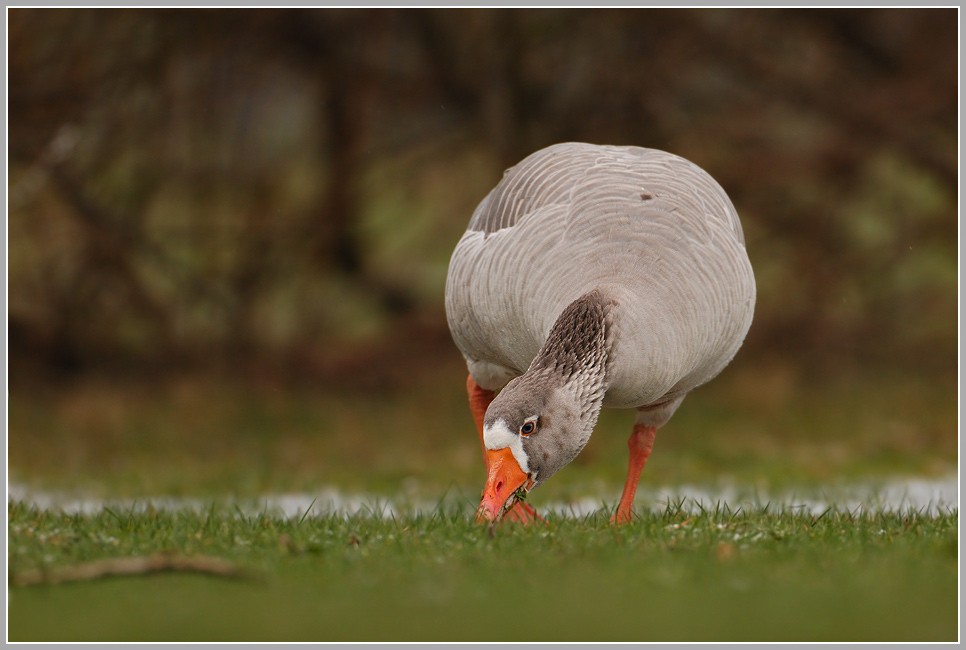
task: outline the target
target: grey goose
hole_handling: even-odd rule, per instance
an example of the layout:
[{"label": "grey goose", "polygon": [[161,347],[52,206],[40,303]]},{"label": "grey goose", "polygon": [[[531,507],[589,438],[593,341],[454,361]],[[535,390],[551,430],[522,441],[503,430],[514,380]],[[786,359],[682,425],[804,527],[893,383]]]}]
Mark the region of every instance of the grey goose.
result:
[{"label": "grey goose", "polygon": [[657,428],[667,422],[689,391],[711,380],[732,360],[744,340],[753,316],[757,288],[738,216],[725,191],[702,169],[677,155],[642,147],[562,143],[535,152],[513,167],[477,207],[450,260],[445,291],[446,314],[452,337],[467,362],[470,406],[484,450],[487,478],[477,520],[494,521],[501,517],[526,522],[539,519],[532,507],[517,497],[546,481],[578,455],[590,438],[602,406],[636,410],[636,419],[628,443],[630,459],[626,484],[612,523],[630,522],[639,477],[652,448]]}]

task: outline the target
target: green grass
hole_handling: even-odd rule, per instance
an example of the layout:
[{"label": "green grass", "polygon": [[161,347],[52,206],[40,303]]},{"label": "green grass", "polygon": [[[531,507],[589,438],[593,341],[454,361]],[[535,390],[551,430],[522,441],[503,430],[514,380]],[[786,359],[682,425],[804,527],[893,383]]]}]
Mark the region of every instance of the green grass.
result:
[{"label": "green grass", "polygon": [[[433,500],[449,489],[479,492],[485,479],[480,443],[466,403],[465,366],[457,353],[447,348],[440,357],[411,372],[406,381],[384,387],[289,386],[267,382],[258,386],[232,379],[189,377],[154,383],[88,381],[56,390],[11,390],[8,417],[8,456],[11,479],[39,488],[83,492],[102,497],[154,497],[165,495],[214,498],[312,490],[331,485],[347,492],[395,496],[404,489],[412,496]],[[819,382],[804,380],[791,365],[738,365],[689,395],[673,418],[660,431],[641,482],[644,486],[723,483],[758,486],[774,491],[899,475],[940,476],[956,473],[958,452],[956,379],[872,370],[861,376],[844,374]],[[531,495],[534,503],[587,496],[617,499],[623,484],[633,412],[604,409],[591,441],[575,461]]]},{"label": "green grass", "polygon": [[[606,524],[608,513],[579,519],[550,517],[548,527],[500,526],[492,536],[470,519],[485,476],[479,443],[465,400],[465,368],[457,355],[442,351],[419,372],[403,366],[406,381],[320,387],[197,376],[154,382],[91,380],[58,387],[11,388],[8,415],[9,479],[34,488],[116,501],[168,496],[196,498],[213,505],[204,512],[111,509],[94,515],[67,515],[18,503],[8,504],[8,563],[13,573],[160,552],[226,558],[257,576],[241,580],[175,573],[9,589],[9,640],[71,641],[434,641],[955,641],[958,633],[958,512],[928,517],[916,513],[860,515],[834,509],[819,517],[792,510],[745,509],[688,512],[672,504],[662,513],[645,512],[632,525],[616,530]],[[791,364],[732,366],[712,383],[693,392],[660,434],[641,480],[641,495],[662,486],[733,486],[748,494],[835,494],[839,487],[909,476],[947,476],[958,468],[956,378],[873,371],[815,382],[800,377]],[[604,410],[591,442],[574,462],[528,497],[540,513],[549,503],[589,497],[615,503],[623,483],[632,413]],[[396,504],[440,502],[434,514],[401,518],[309,516],[302,520],[242,512],[227,503],[258,503],[260,494],[314,493],[331,486],[346,494],[380,495]]]},{"label": "green grass", "polygon": [[70,565],[98,559],[169,552],[222,557],[251,572],[249,578],[229,579],[177,572],[10,589],[7,632],[11,641],[718,641],[956,641],[958,632],[958,513],[926,517],[913,512],[857,514],[832,509],[820,515],[766,509],[689,511],[670,503],[663,512],[646,513],[624,528],[611,528],[604,512],[578,519],[550,518],[547,526],[502,525],[493,529],[472,523],[467,508],[441,506],[434,514],[397,520],[366,516],[281,518],[212,506],[206,511],[103,511],[96,515],[68,516],[13,503],[8,507],[9,565],[11,573]]}]

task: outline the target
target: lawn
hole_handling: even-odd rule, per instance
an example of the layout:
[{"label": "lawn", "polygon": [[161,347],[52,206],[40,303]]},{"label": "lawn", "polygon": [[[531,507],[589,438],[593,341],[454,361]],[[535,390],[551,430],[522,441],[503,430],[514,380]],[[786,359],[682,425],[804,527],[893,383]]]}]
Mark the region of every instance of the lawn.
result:
[{"label": "lawn", "polygon": [[[77,490],[100,498],[178,496],[214,498],[312,490],[331,485],[348,492],[395,496],[400,492],[433,501],[448,490],[480,491],[485,479],[481,449],[465,398],[465,365],[457,352],[448,349],[446,356],[428,361],[400,382],[359,386],[347,377],[343,385],[299,385],[192,376],[156,382],[90,380],[55,389],[11,390],[7,419],[10,480],[49,490]],[[759,486],[773,491],[897,476],[945,476],[957,473],[958,439],[956,378],[873,370],[861,375],[844,373],[819,381],[805,379],[789,364],[736,365],[688,396],[669,423],[659,430],[653,453],[642,476],[642,486],[719,483]],[[633,413],[604,408],[590,442],[575,461],[531,495],[535,503],[592,496],[617,501],[623,484]]]},{"label": "lawn", "polygon": [[669,503],[663,512],[647,512],[619,530],[607,525],[606,512],[579,518],[549,518],[547,526],[477,525],[461,510],[397,520],[365,516],[284,518],[212,508],[205,512],[134,510],[75,516],[50,513],[16,503],[9,507],[9,558],[14,581],[43,566],[50,581],[60,568],[112,557],[150,557],[157,553],[198,558],[216,557],[233,563],[240,575],[232,577],[180,571],[11,588],[9,604],[9,641],[19,641],[956,641],[958,633],[958,513],[922,517],[915,512],[858,514],[833,509],[819,515],[790,511],[712,509],[694,511]]},{"label": "lawn", "polygon": [[[40,509],[28,502],[8,502],[9,641],[954,641],[958,639],[958,511],[852,511],[842,502],[823,513],[747,500],[732,504],[649,503],[629,527],[611,528],[605,511],[575,518],[548,514],[548,526],[489,528],[472,523],[473,497],[483,487],[483,460],[465,401],[460,359],[438,363],[400,387],[292,386],[190,378],[152,384],[94,381],[42,390],[11,390],[8,417],[9,479],[32,488],[137,504],[82,514]],[[941,477],[957,471],[958,444],[955,381],[884,372],[808,383],[785,366],[736,367],[692,394],[662,431],[641,480],[644,498],[661,486],[732,485],[753,495],[815,490],[904,476]],[[589,445],[575,462],[529,496],[536,509],[588,497],[613,505],[623,482],[630,414],[605,410]],[[347,493],[438,506],[389,518],[362,514],[344,517],[316,506],[306,517],[236,506],[267,494],[317,492],[330,486]],[[230,563],[236,578],[181,570],[51,584],[65,567],[83,568],[96,561],[132,557]],[[203,504],[197,508],[154,508],[151,501],[168,495]],[[30,578],[47,584],[17,586]]]}]

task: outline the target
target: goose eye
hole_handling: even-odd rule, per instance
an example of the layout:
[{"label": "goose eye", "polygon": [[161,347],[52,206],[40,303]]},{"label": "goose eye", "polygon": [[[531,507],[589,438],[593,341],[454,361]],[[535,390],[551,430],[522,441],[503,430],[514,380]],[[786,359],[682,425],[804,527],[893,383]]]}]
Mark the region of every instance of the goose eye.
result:
[{"label": "goose eye", "polygon": [[534,431],[536,427],[534,421],[526,421],[522,426],[520,430],[521,435],[526,436],[530,435]]}]

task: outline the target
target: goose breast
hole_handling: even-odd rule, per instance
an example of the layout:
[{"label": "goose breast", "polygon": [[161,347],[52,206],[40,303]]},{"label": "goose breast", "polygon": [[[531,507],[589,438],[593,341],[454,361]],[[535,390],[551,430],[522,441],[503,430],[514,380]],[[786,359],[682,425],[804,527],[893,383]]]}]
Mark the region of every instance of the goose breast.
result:
[{"label": "goose breast", "polygon": [[647,148],[565,143],[537,151],[512,168],[478,206],[451,259],[446,283],[446,309],[450,330],[477,384],[494,391],[527,369],[561,311],[574,300],[595,289],[610,301],[605,406],[642,407],[666,402],[713,378],[735,356],[750,326],[755,302],[755,283],[737,213],[723,189],[701,168],[674,154]]}]

